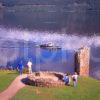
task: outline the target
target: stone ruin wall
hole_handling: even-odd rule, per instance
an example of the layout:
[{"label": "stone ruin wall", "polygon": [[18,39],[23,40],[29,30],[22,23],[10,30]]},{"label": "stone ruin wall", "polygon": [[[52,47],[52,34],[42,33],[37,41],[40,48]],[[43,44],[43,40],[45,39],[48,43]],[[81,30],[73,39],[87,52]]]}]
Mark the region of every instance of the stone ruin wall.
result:
[{"label": "stone ruin wall", "polygon": [[89,68],[90,54],[90,48],[86,47],[82,47],[84,48],[80,48],[78,52],[76,54],[76,59],[75,57],[76,61],[76,65],[75,70],[76,71],[78,72],[80,76],[89,76]]}]

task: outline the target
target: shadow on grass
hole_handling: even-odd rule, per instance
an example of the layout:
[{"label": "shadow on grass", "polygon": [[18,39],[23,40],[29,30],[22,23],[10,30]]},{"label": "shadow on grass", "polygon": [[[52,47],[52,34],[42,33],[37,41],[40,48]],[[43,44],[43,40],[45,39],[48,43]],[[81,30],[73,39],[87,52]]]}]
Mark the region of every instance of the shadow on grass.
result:
[{"label": "shadow on grass", "polygon": [[31,82],[28,78],[24,78],[20,81],[26,85],[32,86],[36,86],[35,85],[32,81],[32,85]]},{"label": "shadow on grass", "polygon": [[[32,81],[27,78],[24,78],[20,81],[26,85],[31,86],[39,87],[41,86],[37,86],[35,83],[35,82]],[[69,84],[66,85],[65,83],[65,87],[74,87],[72,84],[68,85]],[[62,87],[63,87],[63,86],[62,85]],[[52,88],[52,87],[51,86],[51,88]]]}]

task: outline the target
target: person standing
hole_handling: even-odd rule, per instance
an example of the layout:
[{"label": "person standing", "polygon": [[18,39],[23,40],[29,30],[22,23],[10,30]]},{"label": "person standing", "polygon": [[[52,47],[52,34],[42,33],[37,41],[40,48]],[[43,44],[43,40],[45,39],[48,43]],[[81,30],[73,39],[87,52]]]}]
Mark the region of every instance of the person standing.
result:
[{"label": "person standing", "polygon": [[65,83],[65,85],[69,85],[69,74],[65,74],[67,75],[64,75],[63,80]]},{"label": "person standing", "polygon": [[76,71],[74,75],[72,75],[73,83],[74,87],[76,87],[78,82],[78,73],[77,75]]},{"label": "person standing", "polygon": [[71,81],[71,75],[69,73],[68,77],[69,75],[69,80],[68,84],[70,87]]},{"label": "person standing", "polygon": [[22,61],[21,61],[18,66],[18,70],[20,74],[21,76],[23,72],[23,65]]},{"label": "person standing", "polygon": [[32,74],[32,62],[29,60],[27,64],[28,68],[29,74]]}]

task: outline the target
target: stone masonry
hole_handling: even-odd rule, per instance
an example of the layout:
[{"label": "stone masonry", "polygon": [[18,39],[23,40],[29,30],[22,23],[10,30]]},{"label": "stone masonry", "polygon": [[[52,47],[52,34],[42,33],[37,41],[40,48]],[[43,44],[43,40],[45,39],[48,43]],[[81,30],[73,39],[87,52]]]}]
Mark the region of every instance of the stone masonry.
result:
[{"label": "stone masonry", "polygon": [[83,48],[80,48],[78,52],[76,54],[76,58],[77,62],[75,63],[77,63],[76,70],[79,74],[81,76],[89,76],[89,67],[90,53],[90,48],[86,47],[81,47]]}]

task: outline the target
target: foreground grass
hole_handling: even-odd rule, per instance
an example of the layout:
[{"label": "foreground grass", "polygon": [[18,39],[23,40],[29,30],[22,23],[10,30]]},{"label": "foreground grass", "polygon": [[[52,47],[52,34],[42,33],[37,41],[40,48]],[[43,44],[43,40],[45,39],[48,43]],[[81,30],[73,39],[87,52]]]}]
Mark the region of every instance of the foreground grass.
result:
[{"label": "foreground grass", "polygon": [[0,92],[1,92],[7,88],[15,78],[18,74],[16,71],[7,71],[3,70],[5,71],[0,71]]},{"label": "foreground grass", "polygon": [[74,86],[70,86],[59,88],[42,88],[30,86],[27,86],[18,92],[14,98],[11,100],[100,100],[100,81],[95,80],[90,78],[81,78],[79,79],[79,83],[77,87],[77,88],[72,87]]}]

